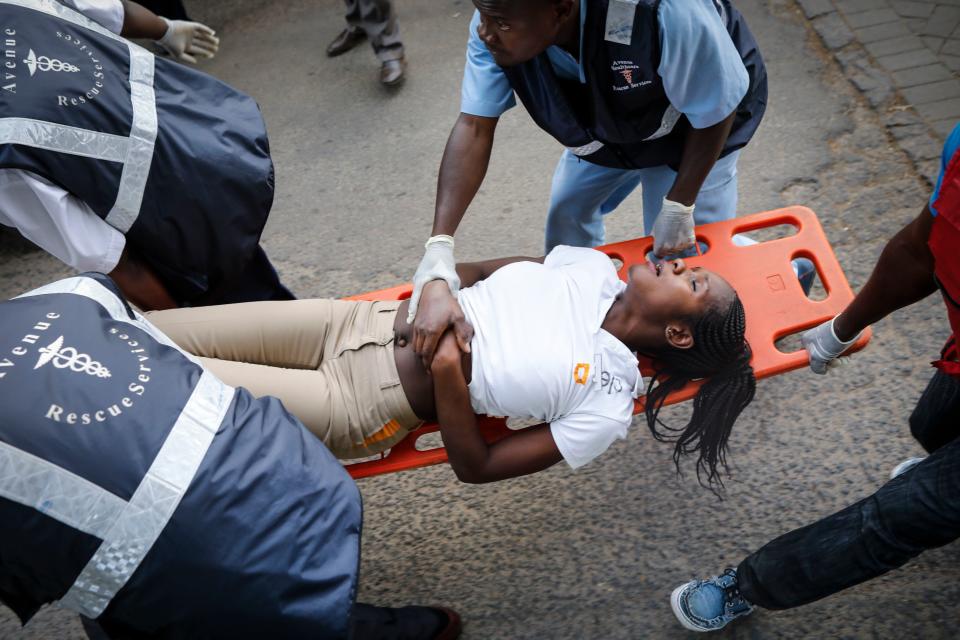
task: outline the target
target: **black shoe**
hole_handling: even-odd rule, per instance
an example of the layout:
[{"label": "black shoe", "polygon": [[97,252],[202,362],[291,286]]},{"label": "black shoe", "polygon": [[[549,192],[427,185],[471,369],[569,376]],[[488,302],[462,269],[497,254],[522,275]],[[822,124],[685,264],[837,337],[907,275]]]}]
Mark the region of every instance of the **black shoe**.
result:
[{"label": "black shoe", "polygon": [[459,614],[451,609],[444,607],[409,606],[398,608],[377,607],[357,602],[354,607],[352,621],[352,637],[356,640],[365,640],[369,638],[389,638],[399,640],[455,640],[461,635],[461,622]]},{"label": "black shoe", "polygon": [[347,27],[329,44],[326,50],[327,56],[334,57],[342,54],[352,49],[366,38],[366,34],[360,29],[356,29],[352,27]]},{"label": "black shoe", "polygon": [[389,60],[382,63],[380,74],[380,82],[386,86],[396,86],[402,83],[404,79],[404,72],[406,64],[404,58]]}]

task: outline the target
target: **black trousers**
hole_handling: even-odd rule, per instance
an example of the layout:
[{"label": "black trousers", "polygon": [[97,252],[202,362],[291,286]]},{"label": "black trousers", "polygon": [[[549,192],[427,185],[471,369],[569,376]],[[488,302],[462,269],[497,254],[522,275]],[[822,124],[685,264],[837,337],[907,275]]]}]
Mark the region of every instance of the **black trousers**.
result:
[{"label": "black trousers", "polygon": [[911,433],[931,455],[908,472],[888,482],[872,495],[826,518],[778,537],[745,559],[738,567],[738,580],[741,594],[750,602],[768,609],[784,609],[806,604],[868,580],[901,566],[924,551],[945,545],[960,537],[960,438],[960,381],[937,371],[923,393],[910,419]]},{"label": "black trousers", "polygon": [[[399,609],[378,607],[358,602],[354,605],[350,625],[350,640],[431,640],[443,627],[446,621],[425,607],[407,607]],[[163,634],[151,636],[97,621],[81,616],[81,622],[89,640],[146,640],[163,637]]]}]

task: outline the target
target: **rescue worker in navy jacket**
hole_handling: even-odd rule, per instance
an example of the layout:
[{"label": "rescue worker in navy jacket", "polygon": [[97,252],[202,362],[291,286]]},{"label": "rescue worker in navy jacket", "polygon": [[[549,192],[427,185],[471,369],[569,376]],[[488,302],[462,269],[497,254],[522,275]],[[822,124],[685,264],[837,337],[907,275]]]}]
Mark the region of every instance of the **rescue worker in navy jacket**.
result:
[{"label": "rescue worker in navy jacket", "polygon": [[85,617],[85,626],[96,638],[340,638],[396,640],[451,640],[459,634],[459,616],[449,609],[432,607],[388,609],[356,603],[362,521],[361,497],[354,482],[333,455],[272,397],[255,399],[246,390],[225,385],[127,305],[106,275],[85,274],[56,282],[0,304],[0,532],[0,600],[25,624],[43,605],[53,602]]},{"label": "rescue worker in navy jacket", "polygon": [[199,23],[161,19],[135,3],[121,0],[62,0],[58,3],[27,0],[0,3],[0,43],[4,64],[0,96],[0,224],[16,227],[23,235],[76,269],[110,273],[130,300],[145,309],[235,301],[290,298],[258,242],[273,200],[273,168],[264,124],[255,101],[207,75],[153,55],[119,35],[153,39],[177,60],[195,61],[196,56],[211,57],[219,44],[211,29]]},{"label": "rescue worker in navy jacket", "polygon": [[473,0],[478,10],[473,17],[462,88],[461,112],[447,143],[440,169],[432,236],[416,274],[409,319],[416,318],[417,349],[429,359],[441,331],[452,323],[465,350],[471,333],[453,296],[459,287],[454,268],[452,237],[485,176],[499,115],[514,105],[515,93],[537,124],[566,147],[555,171],[546,228],[546,252],[557,245],[596,246],[604,242],[603,215],[615,209],[637,186],[642,184],[644,231],[655,236],[654,252],[661,257],[692,248],[694,222],[700,224],[732,217],[736,210],[736,164],[740,149],[750,140],[764,113],[767,96],[766,72],[759,50],[740,13],[726,0]]}]

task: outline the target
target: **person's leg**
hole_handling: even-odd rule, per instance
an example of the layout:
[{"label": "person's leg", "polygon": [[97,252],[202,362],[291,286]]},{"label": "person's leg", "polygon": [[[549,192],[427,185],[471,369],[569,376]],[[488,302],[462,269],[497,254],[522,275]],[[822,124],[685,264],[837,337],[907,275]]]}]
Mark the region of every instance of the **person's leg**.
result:
[{"label": "person's leg", "polygon": [[[737,151],[720,158],[706,178],[695,202],[694,218],[697,225],[729,219],[736,216],[738,196],[737,187],[737,162],[741,152]],[[677,174],[667,166],[658,166],[640,170],[642,189],[644,232],[648,236],[652,231],[653,225],[661,209],[663,200],[672,187]]]},{"label": "person's leg", "polygon": [[372,455],[391,447],[422,423],[411,409],[398,375],[392,349],[393,323],[400,301],[373,302],[328,300],[304,300],[288,302],[265,302],[176,310],[148,314],[146,318],[186,351],[201,357],[201,364],[229,385],[246,387],[255,397],[272,396],[280,398],[291,412],[339,458],[347,459]]},{"label": "person's leg", "polygon": [[924,551],[947,544],[960,536],[960,441],[955,441],[938,450],[910,471],[887,483],[873,495],[822,520],[779,537],[745,559],[736,570],[740,593],[750,602],[768,609],[784,609],[809,603],[870,579],[901,566]]},{"label": "person's leg", "polygon": [[329,44],[326,50],[327,56],[332,57],[338,56],[352,49],[366,37],[366,34],[361,27],[360,24],[362,18],[360,6],[360,0],[345,0],[346,10],[345,18],[347,23],[347,27],[339,33],[335,39]]},{"label": "person's leg", "polygon": [[604,244],[603,215],[615,209],[637,185],[640,179],[636,171],[613,169],[590,163],[565,150],[559,159],[553,179],[545,232],[545,250],[548,254],[557,245],[592,247]]},{"label": "person's leg", "polygon": [[359,20],[350,23],[363,29],[369,39],[378,59],[382,62],[393,60],[401,60],[404,56],[404,50],[400,37],[397,17],[392,0],[359,0]]},{"label": "person's leg", "polygon": [[355,322],[363,307],[374,303],[366,302],[314,299],[276,302],[257,302],[179,309],[149,313],[146,317],[183,349],[197,356],[295,369],[317,369],[328,354],[336,354],[344,337]]},{"label": "person's leg", "polygon": [[930,380],[909,420],[911,431],[914,437],[928,452],[932,452],[953,441],[960,433],[960,380],[938,370]]},{"label": "person's leg", "polygon": [[960,439],[939,450],[909,470],[882,486],[875,494],[821,520],[778,537],[742,561],[736,569],[731,568],[715,578],[692,581],[676,588],[671,595],[671,606],[680,623],[686,628],[699,631],[717,630],[736,618],[751,612],[754,605],[773,610],[797,607],[828,596],[897,568],[926,550],[945,545],[960,537]]}]

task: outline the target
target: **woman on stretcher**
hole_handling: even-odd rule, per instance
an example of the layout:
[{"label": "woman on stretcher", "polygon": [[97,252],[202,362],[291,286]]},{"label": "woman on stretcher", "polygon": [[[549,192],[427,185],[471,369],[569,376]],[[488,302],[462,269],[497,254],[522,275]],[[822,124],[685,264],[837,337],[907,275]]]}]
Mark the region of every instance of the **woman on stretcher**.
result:
[{"label": "woman on stretcher", "polygon": [[[452,468],[463,482],[488,482],[537,472],[563,460],[576,469],[605,451],[614,440],[624,438],[631,422],[634,398],[644,390],[634,351],[653,357],[657,370],[647,386],[646,422],[656,438],[676,441],[674,457],[698,452],[697,476],[717,484],[732,424],[754,395],[755,381],[745,336],[744,308],[732,287],[717,274],[676,261],[632,265],[627,284],[619,279],[611,259],[597,250],[560,246],[544,258],[513,258],[457,265],[462,284],[458,301],[474,331],[469,353],[462,353],[451,331],[443,336],[428,371],[414,352],[405,301],[378,302],[325,300],[260,302],[153,312],[147,317],[184,349],[201,357],[204,365],[228,384],[245,387],[257,396],[274,395],[341,459],[369,456],[392,446],[425,421],[437,420]],[[657,415],[668,393],[699,377],[707,379],[695,399],[688,425],[675,430],[658,422]],[[488,446],[477,428],[475,414],[534,418],[543,422]]]}]

